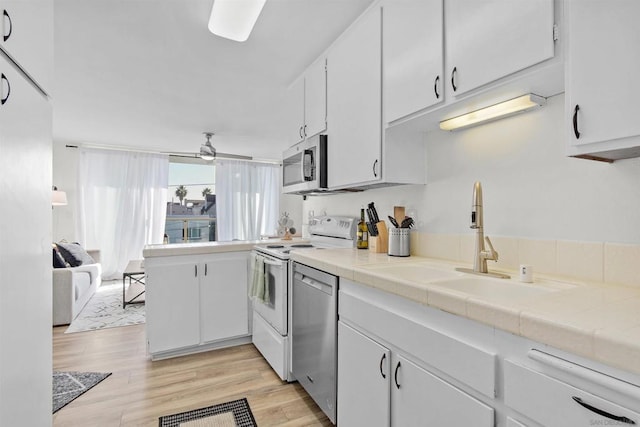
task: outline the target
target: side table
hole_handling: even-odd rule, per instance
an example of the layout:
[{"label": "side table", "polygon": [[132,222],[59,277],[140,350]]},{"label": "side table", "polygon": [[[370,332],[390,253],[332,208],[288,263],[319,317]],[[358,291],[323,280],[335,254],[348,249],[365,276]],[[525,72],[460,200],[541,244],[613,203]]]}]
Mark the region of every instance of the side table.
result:
[{"label": "side table", "polygon": [[[127,304],[139,304],[145,302],[143,295],[145,292],[145,284],[144,280],[145,276],[143,260],[131,260],[123,273],[122,283],[123,281],[123,310]],[[127,277],[128,278],[129,285],[127,289],[126,282]]]}]

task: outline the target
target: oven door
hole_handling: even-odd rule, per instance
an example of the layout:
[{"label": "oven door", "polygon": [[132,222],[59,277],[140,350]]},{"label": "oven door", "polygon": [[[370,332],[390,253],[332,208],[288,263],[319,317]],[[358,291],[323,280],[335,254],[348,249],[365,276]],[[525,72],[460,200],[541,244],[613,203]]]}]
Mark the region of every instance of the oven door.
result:
[{"label": "oven door", "polygon": [[288,261],[281,260],[255,252],[256,257],[261,257],[264,262],[265,286],[267,286],[269,291],[269,297],[268,301],[264,302],[258,299],[253,299],[253,304],[254,314],[257,313],[281,335],[287,335],[287,303]]}]

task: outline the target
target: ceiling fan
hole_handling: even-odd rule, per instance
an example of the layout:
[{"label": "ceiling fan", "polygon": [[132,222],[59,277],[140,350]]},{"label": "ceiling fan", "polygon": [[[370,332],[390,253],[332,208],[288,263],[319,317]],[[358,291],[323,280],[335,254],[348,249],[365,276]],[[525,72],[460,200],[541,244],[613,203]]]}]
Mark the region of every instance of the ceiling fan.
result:
[{"label": "ceiling fan", "polygon": [[211,139],[215,133],[211,131],[207,131],[203,132],[207,140],[200,146],[200,150],[196,153],[168,153],[172,156],[194,158],[199,158],[208,162],[222,158],[228,159],[249,160],[253,160],[253,157],[249,156],[218,152],[211,142]]}]

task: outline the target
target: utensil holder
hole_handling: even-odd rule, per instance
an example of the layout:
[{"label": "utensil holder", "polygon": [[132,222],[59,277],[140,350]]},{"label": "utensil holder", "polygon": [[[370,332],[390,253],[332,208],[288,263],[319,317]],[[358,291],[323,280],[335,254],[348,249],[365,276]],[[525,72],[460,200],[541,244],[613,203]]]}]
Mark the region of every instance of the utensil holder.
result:
[{"label": "utensil holder", "polygon": [[410,239],[409,228],[391,228],[389,232],[388,255],[393,256],[406,257],[410,256]]}]

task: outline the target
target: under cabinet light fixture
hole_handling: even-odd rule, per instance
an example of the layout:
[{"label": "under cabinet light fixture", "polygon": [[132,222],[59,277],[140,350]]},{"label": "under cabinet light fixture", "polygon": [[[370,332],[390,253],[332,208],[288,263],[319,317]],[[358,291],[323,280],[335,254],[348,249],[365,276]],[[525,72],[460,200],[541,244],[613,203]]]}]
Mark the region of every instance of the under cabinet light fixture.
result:
[{"label": "under cabinet light fixture", "polygon": [[515,98],[458,116],[440,122],[440,129],[448,131],[458,130],[474,126],[503,118],[519,113],[534,109],[546,105],[546,98],[533,94],[528,94]]},{"label": "under cabinet light fixture", "polygon": [[247,40],[262,10],[266,0],[214,0],[209,22],[208,27],[209,31],[216,35],[239,42],[243,42]]}]

